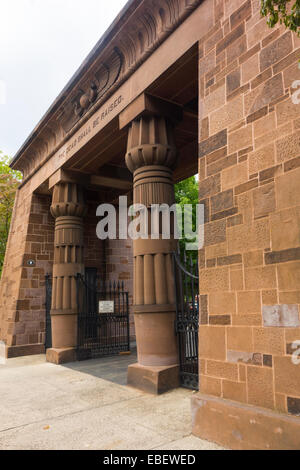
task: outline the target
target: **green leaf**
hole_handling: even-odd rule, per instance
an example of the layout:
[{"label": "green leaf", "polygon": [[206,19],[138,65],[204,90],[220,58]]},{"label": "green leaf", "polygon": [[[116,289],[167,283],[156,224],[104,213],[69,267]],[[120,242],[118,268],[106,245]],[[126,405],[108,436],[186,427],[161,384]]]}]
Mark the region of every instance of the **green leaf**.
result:
[{"label": "green leaf", "polygon": [[[261,0],[261,15],[267,18],[267,23],[270,28],[272,28],[278,24],[284,24],[286,28],[297,33],[300,37],[300,0]],[[292,12],[289,15],[288,11]],[[291,1],[293,3],[291,6]]]},{"label": "green leaf", "polygon": [[18,171],[12,170],[9,166],[10,158],[0,151],[0,276],[2,271],[4,260],[12,213],[14,204],[15,196],[18,187],[22,178],[22,174]]}]

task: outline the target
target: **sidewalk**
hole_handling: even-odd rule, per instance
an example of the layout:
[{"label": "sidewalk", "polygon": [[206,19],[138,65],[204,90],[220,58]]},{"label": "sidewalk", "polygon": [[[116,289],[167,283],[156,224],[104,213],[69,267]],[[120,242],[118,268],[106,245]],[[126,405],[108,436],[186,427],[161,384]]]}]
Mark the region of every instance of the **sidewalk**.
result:
[{"label": "sidewalk", "polygon": [[0,449],[61,450],[77,449],[114,450],[149,450],[172,450],[221,449],[214,444],[197,439],[191,435],[190,408],[190,399],[193,392],[183,389],[179,389],[160,396],[154,396],[126,387],[126,372],[129,364],[137,361],[134,355],[93,360],[64,366],[57,366],[45,362],[45,356],[36,356],[9,360],[5,366],[0,366]]}]

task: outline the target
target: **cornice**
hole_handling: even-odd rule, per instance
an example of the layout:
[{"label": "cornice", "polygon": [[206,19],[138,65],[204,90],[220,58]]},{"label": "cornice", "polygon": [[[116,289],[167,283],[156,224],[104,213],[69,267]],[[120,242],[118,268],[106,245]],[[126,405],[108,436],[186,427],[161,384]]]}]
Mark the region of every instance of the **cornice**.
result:
[{"label": "cornice", "polygon": [[23,171],[23,182],[27,181],[79,128],[134,72],[155,50],[192,12],[204,0],[130,0],[111,26],[104,35],[88,57],[29,137],[23,146],[16,155],[11,164],[12,168]]}]

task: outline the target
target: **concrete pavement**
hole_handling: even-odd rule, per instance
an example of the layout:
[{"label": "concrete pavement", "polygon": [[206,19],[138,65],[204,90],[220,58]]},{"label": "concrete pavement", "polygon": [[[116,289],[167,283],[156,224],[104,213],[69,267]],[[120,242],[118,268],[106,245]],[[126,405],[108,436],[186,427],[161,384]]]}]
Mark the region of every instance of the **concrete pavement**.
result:
[{"label": "concrete pavement", "polygon": [[45,356],[36,356],[9,360],[6,365],[0,365],[0,450],[24,449],[37,450],[73,450],[77,449],[110,450],[161,450],[171,450],[222,449],[216,445],[191,436],[191,425],[190,400],[193,392],[185,389],[178,389],[160,396],[154,396],[126,387],[126,372],[129,364],[136,362],[136,355],[124,356],[79,362],[64,366],[57,366],[45,362]]}]

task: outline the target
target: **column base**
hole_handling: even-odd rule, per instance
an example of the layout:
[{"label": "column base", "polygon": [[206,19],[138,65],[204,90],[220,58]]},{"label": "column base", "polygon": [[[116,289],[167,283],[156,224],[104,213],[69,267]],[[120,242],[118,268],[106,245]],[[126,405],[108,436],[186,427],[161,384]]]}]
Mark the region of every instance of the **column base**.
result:
[{"label": "column base", "polygon": [[211,441],[233,450],[299,450],[300,446],[300,418],[277,413],[273,411],[253,406],[205,395],[199,393],[192,398],[192,406],[193,434],[199,438]]},{"label": "column base", "polygon": [[128,367],[128,377],[127,381],[128,385],[143,391],[154,394],[161,394],[175,388],[179,388],[179,368],[176,364],[175,366],[157,367],[143,366],[139,364],[133,364]]},{"label": "column base", "polygon": [[68,348],[60,349],[50,348],[52,349],[47,349],[46,354],[46,361],[57,365],[69,363],[78,361],[77,360],[77,356],[76,349],[74,348]]}]

